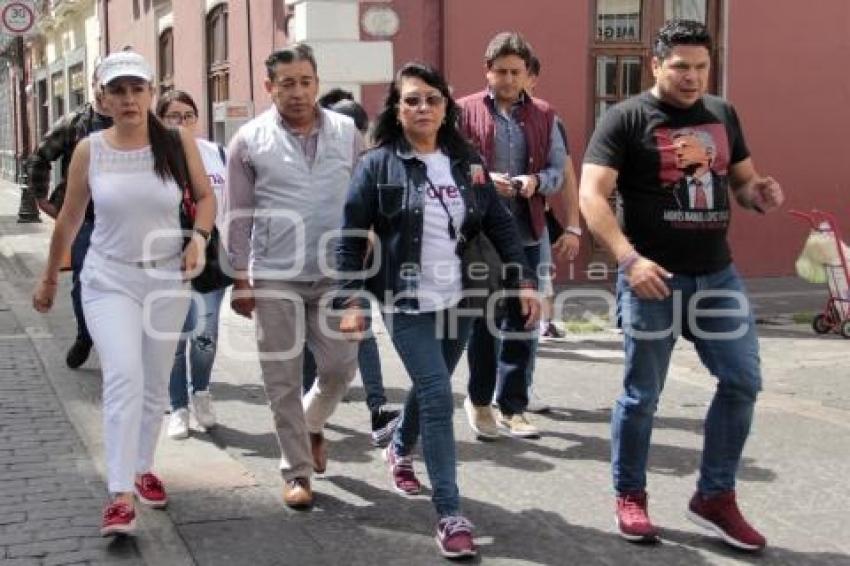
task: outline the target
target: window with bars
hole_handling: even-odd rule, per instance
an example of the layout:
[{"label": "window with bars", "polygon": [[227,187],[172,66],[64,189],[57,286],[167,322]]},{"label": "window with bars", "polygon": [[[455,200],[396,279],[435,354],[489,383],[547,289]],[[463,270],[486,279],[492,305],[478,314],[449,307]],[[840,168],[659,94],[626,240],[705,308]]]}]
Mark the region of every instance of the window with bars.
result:
[{"label": "window with bars", "polygon": [[83,62],[81,62],[69,68],[68,71],[70,86],[69,110],[77,110],[85,104],[86,100],[86,82]]},{"label": "window with bars", "polygon": [[211,11],[207,19],[207,32],[206,36],[207,46],[208,76],[209,95],[211,103],[229,100],[229,73],[230,65],[228,59],[228,35],[227,30],[228,14],[226,4],[221,4]]},{"label": "window with bars", "polygon": [[158,77],[159,93],[164,94],[174,88],[174,42],[173,29],[170,28],[165,30],[160,34],[158,44]]},{"label": "window with bars", "polygon": [[56,121],[66,113],[65,99],[65,76],[64,71],[55,72],[51,77],[52,105],[53,116],[51,120]]}]

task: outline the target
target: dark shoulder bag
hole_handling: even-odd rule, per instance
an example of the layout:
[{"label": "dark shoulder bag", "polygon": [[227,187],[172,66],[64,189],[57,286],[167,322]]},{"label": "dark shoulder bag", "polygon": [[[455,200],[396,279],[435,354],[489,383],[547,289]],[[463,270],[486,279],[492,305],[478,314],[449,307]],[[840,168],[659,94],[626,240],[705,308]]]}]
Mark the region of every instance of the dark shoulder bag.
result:
[{"label": "dark shoulder bag", "polygon": [[[192,288],[200,293],[207,293],[227,287],[233,283],[233,279],[224,271],[223,267],[225,254],[217,227],[213,225],[205,251],[205,264],[201,273],[191,280]],[[182,189],[182,196],[180,208],[180,219],[181,227],[188,236],[184,238],[184,248],[190,240],[195,218],[195,202],[186,157],[179,133],[174,129],[175,143],[173,170],[176,180]]]}]

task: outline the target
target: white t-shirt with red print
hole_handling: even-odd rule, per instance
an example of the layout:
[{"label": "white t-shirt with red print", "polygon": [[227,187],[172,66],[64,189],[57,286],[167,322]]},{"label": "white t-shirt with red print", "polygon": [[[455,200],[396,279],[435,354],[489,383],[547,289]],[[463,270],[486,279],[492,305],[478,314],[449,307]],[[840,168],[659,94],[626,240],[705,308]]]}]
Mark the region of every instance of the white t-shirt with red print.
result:
[{"label": "white t-shirt with red print", "polygon": [[465,207],[460,191],[452,177],[450,160],[441,150],[433,153],[415,155],[427,166],[427,175],[431,182],[423,197],[423,225],[421,255],[421,269],[418,298],[421,312],[429,312],[442,310],[456,306],[462,298],[462,279],[461,262],[456,252],[457,241],[450,236],[449,221],[450,214],[457,236],[465,217]]}]

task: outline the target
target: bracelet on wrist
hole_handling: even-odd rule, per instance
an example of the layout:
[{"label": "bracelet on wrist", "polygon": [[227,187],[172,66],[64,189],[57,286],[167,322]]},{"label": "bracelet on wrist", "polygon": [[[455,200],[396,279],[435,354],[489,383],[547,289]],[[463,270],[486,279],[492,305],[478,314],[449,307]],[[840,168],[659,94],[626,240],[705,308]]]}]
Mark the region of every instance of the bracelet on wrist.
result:
[{"label": "bracelet on wrist", "polygon": [[642,256],[635,250],[633,250],[618,261],[618,267],[625,272],[629,270]]},{"label": "bracelet on wrist", "polygon": [[583,233],[581,228],[577,226],[567,226],[564,230],[568,233],[572,234],[580,238],[581,237]]},{"label": "bracelet on wrist", "polygon": [[209,231],[203,229],[198,227],[194,227],[192,231],[198,234],[203,238],[205,243],[209,243],[209,242],[211,235]]}]

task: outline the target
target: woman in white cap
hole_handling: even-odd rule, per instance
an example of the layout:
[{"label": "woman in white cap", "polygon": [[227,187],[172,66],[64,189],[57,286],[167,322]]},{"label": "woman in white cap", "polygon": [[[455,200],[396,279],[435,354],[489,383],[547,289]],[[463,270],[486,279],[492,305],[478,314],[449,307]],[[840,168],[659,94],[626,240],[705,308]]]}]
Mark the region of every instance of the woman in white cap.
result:
[{"label": "woman in white cap", "polygon": [[[84,314],[101,361],[103,380],[103,420],[108,489],[112,497],[104,510],[101,532],[104,536],[132,532],[135,526],[134,496],[150,506],[163,508],[168,500],[161,482],[151,471],[165,403],[167,383],[177,341],[189,305],[188,278],[202,268],[205,245],[214,221],[216,205],[195,141],[187,131],[174,136],[150,111],[153,94],[150,68],[140,55],[127,51],[106,56],[100,68],[104,107],[113,119],[113,126],[89,136],[76,147],[69,168],[66,199],[54,229],[47,265],[33,296],[34,308],[43,313],[51,308],[55,295],[61,256],[82,222],[87,203],[92,199],[97,219],[81,276]],[[176,155],[185,154],[196,210],[193,232],[185,249],[179,214],[182,190],[177,180],[185,177]]]}]

